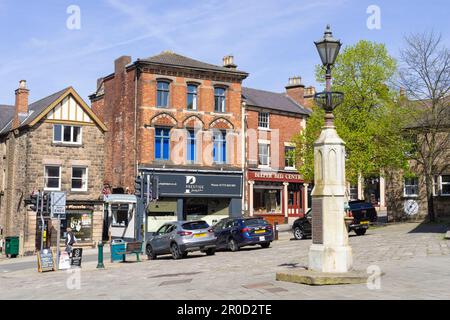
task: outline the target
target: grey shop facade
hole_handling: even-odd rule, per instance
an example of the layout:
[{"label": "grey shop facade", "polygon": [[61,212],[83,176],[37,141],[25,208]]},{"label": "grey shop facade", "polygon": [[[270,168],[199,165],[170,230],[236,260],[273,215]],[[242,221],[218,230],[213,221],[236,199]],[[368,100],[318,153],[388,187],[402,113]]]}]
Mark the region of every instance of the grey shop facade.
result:
[{"label": "grey shop facade", "polygon": [[151,202],[146,211],[146,228],[147,232],[154,232],[164,223],[170,221],[181,221],[206,220],[211,226],[223,218],[230,217],[242,217],[242,191],[243,171],[209,170],[170,169],[154,168],[139,168],[140,174],[147,174],[155,176],[159,181],[159,200]]}]

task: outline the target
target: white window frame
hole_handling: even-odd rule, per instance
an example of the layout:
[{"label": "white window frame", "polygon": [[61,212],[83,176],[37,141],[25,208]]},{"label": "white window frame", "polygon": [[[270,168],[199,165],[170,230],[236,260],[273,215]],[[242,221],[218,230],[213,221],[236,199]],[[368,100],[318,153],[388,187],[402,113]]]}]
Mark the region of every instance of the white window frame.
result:
[{"label": "white window frame", "polygon": [[[419,189],[419,180],[416,176],[415,178],[404,178],[403,181],[404,188],[403,189],[404,193],[404,197],[409,197],[414,198],[418,197]],[[416,189],[417,187],[417,193],[415,194],[407,194],[406,191],[406,186],[407,188],[406,180],[408,179],[415,179],[417,182]],[[408,186],[415,186],[410,184],[409,184]]]},{"label": "white window frame", "polygon": [[[270,147],[271,147],[270,143],[264,142],[258,142],[258,167],[261,168],[269,168],[270,166],[271,159],[270,154]],[[261,164],[260,161],[260,147],[261,145],[265,145],[267,148],[267,164]]]},{"label": "white window frame", "polygon": [[[83,129],[83,127],[79,125],[69,125],[57,123],[56,123],[54,124],[53,125],[53,143],[57,144],[76,145],[82,145]],[[70,137],[71,135],[71,141],[67,142],[68,141],[64,141],[64,128],[66,127],[71,127],[71,132]],[[57,125],[61,126],[61,141],[59,141],[55,140],[55,126]],[[74,127],[76,127],[80,128],[79,138],[80,142],[75,142],[73,141],[73,137]]]},{"label": "white window frame", "polygon": [[[60,191],[61,189],[61,169],[61,165],[44,165],[44,190],[53,191]],[[59,169],[58,184],[58,188],[51,188],[47,187],[47,182],[49,177],[47,175],[47,167],[54,167]],[[51,177],[54,178],[56,177]]]},{"label": "white window frame", "polygon": [[450,185],[450,182],[443,182],[443,176],[450,176],[450,174],[444,174],[446,175],[441,175],[439,178],[440,195],[443,196],[450,196],[450,193],[444,193],[443,189],[444,190],[443,186],[446,185]]},{"label": "white window frame", "polygon": [[[258,129],[265,130],[269,130],[270,128],[270,113],[268,112],[258,112]],[[267,125],[266,127],[262,126],[260,126],[261,122],[260,119],[262,115],[268,116],[267,117],[267,122],[266,120]]]},{"label": "white window frame", "polygon": [[[71,178],[70,183],[71,191],[78,192],[84,192],[88,191],[88,167],[84,166],[72,166],[71,169]],[[72,187],[72,183],[74,178],[73,175],[73,171],[75,168],[80,169],[85,169],[85,187],[83,188],[74,188]],[[83,186],[83,176],[81,179],[82,184]],[[77,178],[75,179],[79,179],[81,178]]]},{"label": "white window frame", "polygon": [[286,145],[285,143],[284,149],[285,153],[284,151],[285,162],[286,164],[286,159],[287,157],[286,152],[286,148],[292,148],[294,149],[294,153],[293,166],[285,166],[285,169],[288,170],[296,170],[295,161],[296,163],[295,154],[295,145]]}]

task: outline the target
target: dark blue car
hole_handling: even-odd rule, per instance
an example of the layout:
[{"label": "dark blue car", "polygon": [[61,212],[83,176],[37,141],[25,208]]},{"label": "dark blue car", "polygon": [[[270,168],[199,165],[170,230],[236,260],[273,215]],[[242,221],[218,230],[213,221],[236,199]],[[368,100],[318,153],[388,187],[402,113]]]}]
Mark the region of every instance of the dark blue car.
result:
[{"label": "dark blue car", "polygon": [[268,248],[273,240],[273,226],[261,218],[226,218],[219,221],[213,228],[214,233],[217,238],[216,249],[228,249],[232,251],[238,251],[241,247],[248,246],[259,245],[263,248]]}]

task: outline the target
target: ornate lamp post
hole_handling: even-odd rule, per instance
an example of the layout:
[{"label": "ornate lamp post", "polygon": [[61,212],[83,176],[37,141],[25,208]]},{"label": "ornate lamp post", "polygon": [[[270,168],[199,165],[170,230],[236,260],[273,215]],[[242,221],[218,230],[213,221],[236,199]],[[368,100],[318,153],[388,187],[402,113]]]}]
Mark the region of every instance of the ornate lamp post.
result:
[{"label": "ornate lamp post", "polygon": [[315,102],[325,109],[325,125],[322,129],[320,137],[314,144],[314,154],[315,182],[312,194],[312,211],[313,243],[310,248],[309,255],[309,270],[327,273],[339,273],[346,272],[352,269],[352,251],[348,243],[348,233],[345,225],[344,216],[345,186],[345,143],[337,134],[334,122],[333,109],[343,102],[343,92],[331,92],[331,69],[337,57],[341,46],[341,42],[332,37],[331,26],[327,25],[323,38],[315,43],[323,64],[326,69],[326,91],[315,94]]}]

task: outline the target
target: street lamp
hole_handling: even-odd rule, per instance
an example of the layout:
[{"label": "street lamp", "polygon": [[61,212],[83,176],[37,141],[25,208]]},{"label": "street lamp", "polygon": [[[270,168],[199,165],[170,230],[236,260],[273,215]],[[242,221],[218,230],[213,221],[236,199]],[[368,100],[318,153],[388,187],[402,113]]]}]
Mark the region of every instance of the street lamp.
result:
[{"label": "street lamp", "polygon": [[321,106],[326,111],[326,125],[333,125],[333,118],[332,112],[336,107],[342,103],[344,94],[341,92],[331,92],[331,68],[334,64],[342,44],[341,42],[333,37],[330,25],[327,25],[323,38],[314,42],[320,56],[323,65],[326,69],[326,90],[323,92],[317,93],[314,98],[317,105]]}]

